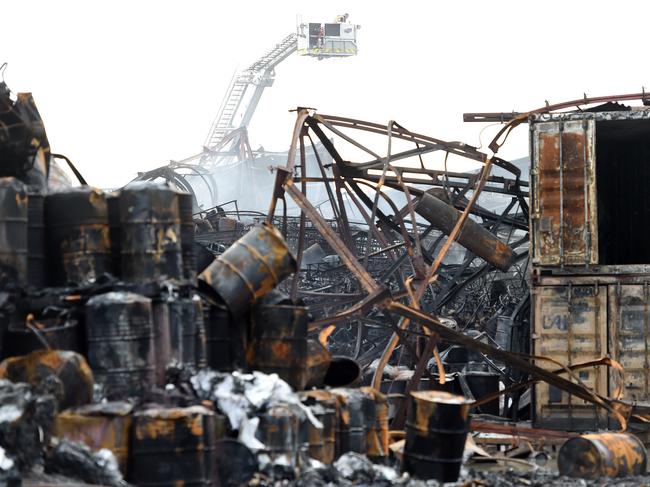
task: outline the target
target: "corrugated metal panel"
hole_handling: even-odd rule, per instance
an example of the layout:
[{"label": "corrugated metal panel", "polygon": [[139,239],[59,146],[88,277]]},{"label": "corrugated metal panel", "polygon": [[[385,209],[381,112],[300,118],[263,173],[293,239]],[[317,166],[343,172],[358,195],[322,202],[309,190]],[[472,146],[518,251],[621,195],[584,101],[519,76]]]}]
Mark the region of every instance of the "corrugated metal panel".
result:
[{"label": "corrugated metal panel", "polygon": [[[642,285],[617,285],[609,285],[609,348],[612,358],[620,363],[625,370],[623,395],[624,399],[635,401],[649,401],[650,380],[649,331],[650,320],[648,300],[650,296],[650,291],[648,284]],[[612,392],[620,384],[619,375],[612,371],[610,375],[610,388]]]},{"label": "corrugated metal panel", "polygon": [[598,263],[597,219],[595,163],[595,124],[593,120],[549,122],[532,124],[532,139],[533,165],[531,173],[532,199],[531,226],[533,230],[533,263],[541,265],[581,265]]},{"label": "corrugated metal panel", "polygon": [[[559,286],[539,287],[533,288],[534,324],[533,348],[534,355],[548,357],[564,365],[571,365],[601,358],[607,354],[607,288],[594,286]],[[603,410],[544,383],[540,383],[535,386],[534,396],[535,412],[534,424],[539,427],[572,430],[591,430],[606,426],[607,418]],[[582,382],[599,393],[606,395],[608,388],[607,372],[603,368],[594,367],[582,369],[576,372]],[[537,365],[551,370],[559,367],[547,361],[536,361]]]}]

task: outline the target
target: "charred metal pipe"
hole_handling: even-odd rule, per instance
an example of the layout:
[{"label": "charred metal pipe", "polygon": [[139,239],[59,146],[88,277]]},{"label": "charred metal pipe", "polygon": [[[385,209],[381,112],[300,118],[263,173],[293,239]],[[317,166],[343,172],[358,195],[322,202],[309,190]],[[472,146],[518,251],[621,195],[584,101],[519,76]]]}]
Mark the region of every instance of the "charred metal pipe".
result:
[{"label": "charred metal pipe", "polygon": [[[507,271],[513,263],[515,258],[513,250],[480,225],[467,218],[457,239],[458,243],[502,271]],[[444,234],[449,235],[460,217],[461,212],[433,195],[424,193],[415,207],[415,211]]]},{"label": "charred metal pipe", "polygon": [[642,442],[634,435],[627,433],[595,433],[569,439],[561,448],[558,455],[558,468],[561,475],[589,479],[597,479],[601,477],[614,477],[637,476],[645,473],[647,464],[647,452]]}]

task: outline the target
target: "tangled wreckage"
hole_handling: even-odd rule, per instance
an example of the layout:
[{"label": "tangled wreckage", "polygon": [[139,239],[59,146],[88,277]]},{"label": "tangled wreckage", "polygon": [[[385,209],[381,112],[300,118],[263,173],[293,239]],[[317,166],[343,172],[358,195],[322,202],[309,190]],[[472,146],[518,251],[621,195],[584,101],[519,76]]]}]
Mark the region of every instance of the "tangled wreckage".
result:
[{"label": "tangled wreckage", "polygon": [[[275,166],[267,213],[224,204],[199,209],[194,191],[171,167],[164,175],[179,184],[138,181],[110,194],[88,186],[69,160],[51,153],[43,125],[30,94],[12,97],[4,84],[0,86],[0,324],[0,479],[10,485],[305,485],[435,485],[439,482],[459,482],[463,485],[549,485],[562,476],[587,478],[645,476],[650,413],[649,312],[650,249],[644,223],[647,211],[643,161],[649,152],[650,109],[617,103],[646,99],[645,93],[578,100],[525,113],[465,114],[467,121],[501,121],[504,125],[486,154],[473,147],[414,133],[393,121],[385,125],[321,114],[299,107],[286,165]],[[511,129],[528,122],[531,136],[530,170],[496,155]],[[69,163],[81,185],[65,185],[53,160]],[[480,171],[448,171],[448,162],[464,160],[480,165]],[[430,162],[440,155],[443,170]]]}]

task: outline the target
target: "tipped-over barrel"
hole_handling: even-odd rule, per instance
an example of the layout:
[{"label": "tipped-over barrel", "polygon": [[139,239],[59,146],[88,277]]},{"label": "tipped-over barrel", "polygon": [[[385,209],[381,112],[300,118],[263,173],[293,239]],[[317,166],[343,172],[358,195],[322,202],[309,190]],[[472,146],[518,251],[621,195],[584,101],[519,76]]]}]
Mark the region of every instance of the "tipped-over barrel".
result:
[{"label": "tipped-over barrel", "polygon": [[558,468],[561,475],[589,479],[598,479],[602,477],[614,477],[637,476],[645,473],[647,464],[647,454],[643,443],[634,435],[627,433],[595,433],[569,439],[561,448],[558,455]]},{"label": "tipped-over barrel", "polygon": [[296,262],[281,234],[276,228],[268,224],[264,223],[254,227],[246,234],[232,245],[201,273],[200,279],[210,286],[226,304],[233,317],[237,318],[243,315],[254,303],[258,299],[273,289],[286,277],[296,271]]},{"label": "tipped-over barrel", "polygon": [[[458,243],[502,271],[507,271],[514,262],[514,254],[511,248],[502,242],[487,230],[472,220],[467,218],[457,238]],[[458,210],[431,194],[424,193],[415,207],[415,211],[435,227],[446,235],[451,233],[461,214]]]}]

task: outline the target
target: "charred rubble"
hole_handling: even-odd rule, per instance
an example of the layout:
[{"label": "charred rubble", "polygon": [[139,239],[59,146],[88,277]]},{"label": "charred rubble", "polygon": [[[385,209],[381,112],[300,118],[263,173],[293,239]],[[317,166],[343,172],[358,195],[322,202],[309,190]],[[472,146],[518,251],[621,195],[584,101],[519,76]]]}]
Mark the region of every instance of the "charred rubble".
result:
[{"label": "charred rubble", "polygon": [[[388,126],[300,110],[286,166],[275,168],[276,180],[268,213],[219,206],[199,210],[191,185],[142,180],[110,193],[88,186],[68,158],[51,155],[44,127],[31,95],[14,96],[0,83],[0,439],[0,480],[8,485],[298,485],[500,485],[608,485],[646,473],[648,347],[645,249],[601,232],[621,227],[606,214],[610,204],[624,212],[628,207],[604,191],[597,200],[593,175],[612,175],[606,156],[619,157],[630,169],[644,155],[647,110],[559,112],[561,105],[510,117],[499,137],[524,121],[532,125],[531,181],[519,166],[459,142],[448,142],[412,132],[393,122]],[[55,177],[55,158],[67,162],[81,185],[69,186]],[[446,170],[448,157],[471,160],[482,169],[465,173]],[[368,132],[389,141],[387,155],[351,135]],[[343,158],[343,144],[351,144],[369,159],[353,162]],[[431,153],[443,154],[445,170],[431,169],[422,158]],[[316,184],[330,209],[316,208],[309,197]],[[304,155],[308,142],[318,164],[307,165]],[[288,199],[298,207],[298,216],[286,214]],[[501,138],[489,146],[496,155]],[[585,99],[567,106],[603,101]],[[604,156],[595,168],[595,152]]]}]

